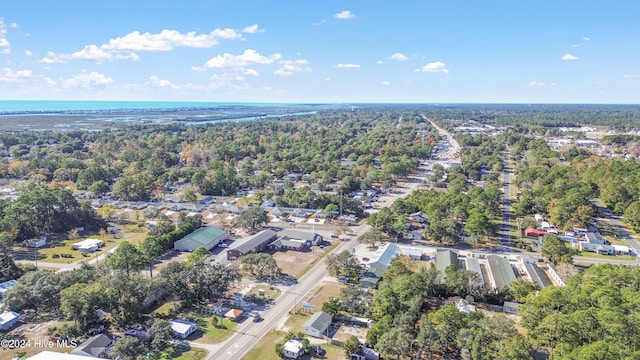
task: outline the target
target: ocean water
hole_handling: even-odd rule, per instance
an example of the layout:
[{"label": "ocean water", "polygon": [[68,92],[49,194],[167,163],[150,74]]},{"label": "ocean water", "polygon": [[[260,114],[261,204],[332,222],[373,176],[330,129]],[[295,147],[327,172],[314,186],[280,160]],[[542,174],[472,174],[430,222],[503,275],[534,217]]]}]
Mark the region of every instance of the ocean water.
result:
[{"label": "ocean water", "polygon": [[142,111],[166,111],[178,109],[192,109],[243,108],[296,107],[298,104],[252,103],[212,102],[171,102],[149,101],[57,101],[35,100],[0,100],[0,115],[23,114],[90,113]]}]

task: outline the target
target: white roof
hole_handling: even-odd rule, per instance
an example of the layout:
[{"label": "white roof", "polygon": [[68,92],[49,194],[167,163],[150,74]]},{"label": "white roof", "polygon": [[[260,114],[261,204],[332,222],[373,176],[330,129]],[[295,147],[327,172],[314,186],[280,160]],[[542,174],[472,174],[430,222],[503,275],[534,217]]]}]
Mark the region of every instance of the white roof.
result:
[{"label": "white roof", "polygon": [[303,347],[302,342],[299,340],[295,339],[291,339],[284,344],[283,350],[286,351],[293,353],[298,353]]},{"label": "white roof", "polygon": [[612,245],[615,250],[615,251],[628,252],[630,251],[629,247],[622,245]]},{"label": "white roof", "polygon": [[67,353],[47,351],[43,351],[39,353],[32,356],[27,359],[32,360],[86,360],[87,356],[78,355]]},{"label": "white roof", "polygon": [[10,280],[0,283],[0,293],[3,293],[8,290],[12,288],[17,284],[17,280],[12,280],[14,279]]},{"label": "white roof", "polygon": [[77,249],[82,247],[89,246],[87,247],[94,246],[99,246],[105,243],[102,240],[90,238],[73,244],[72,247]]},{"label": "white roof", "polygon": [[176,319],[171,321],[171,327],[173,331],[179,334],[184,334],[188,333],[192,326],[197,326],[197,324],[190,322]]},{"label": "white roof", "polygon": [[20,315],[17,313],[13,311],[6,311],[0,314],[0,324],[4,324],[19,317]]}]

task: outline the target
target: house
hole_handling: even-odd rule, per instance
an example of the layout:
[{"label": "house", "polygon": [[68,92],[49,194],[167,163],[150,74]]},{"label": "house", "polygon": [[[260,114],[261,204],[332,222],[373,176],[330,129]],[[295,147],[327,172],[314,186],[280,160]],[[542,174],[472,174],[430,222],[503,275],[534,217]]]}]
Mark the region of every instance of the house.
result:
[{"label": "house", "polygon": [[228,233],[224,230],[220,228],[211,226],[206,226],[196,230],[182,238],[178,240],[174,243],[174,249],[178,251],[186,251],[191,252],[199,247],[203,247],[208,250],[210,250],[228,238]]},{"label": "house", "polygon": [[318,338],[323,338],[323,336],[327,334],[327,330],[332,322],[332,317],[331,315],[321,311],[314,314],[305,323],[302,328],[302,332],[307,335],[312,336]]},{"label": "house", "polygon": [[271,208],[275,207],[276,203],[275,201],[271,199],[266,199],[260,206],[263,208]]},{"label": "house", "polygon": [[408,218],[411,222],[414,222],[424,224],[428,221],[427,218],[427,216],[421,211],[414,213],[409,215]]},{"label": "house", "polygon": [[278,233],[282,236],[285,236],[291,239],[306,242],[310,245],[316,246],[322,243],[323,237],[317,233],[300,230],[292,229],[285,229]]},{"label": "house", "polygon": [[268,247],[273,250],[292,250],[301,251],[307,248],[307,243],[303,241],[295,239],[292,239],[286,236],[282,236],[269,244]]},{"label": "house", "polygon": [[192,322],[176,319],[170,322],[173,331],[175,335],[183,339],[187,337],[193,333],[197,330],[197,324]]},{"label": "house", "polygon": [[518,314],[522,305],[518,303],[506,301],[503,305],[503,312],[510,314]]},{"label": "house", "polygon": [[199,199],[199,204],[204,205],[209,205],[215,202],[215,199],[213,197],[209,196],[208,196],[204,198],[200,200]]},{"label": "house", "polygon": [[4,296],[4,293],[12,288],[17,284],[17,280],[12,280],[14,279],[10,280],[0,283],[0,298]]},{"label": "house", "polygon": [[359,282],[362,286],[369,288],[374,288],[377,284],[382,278],[387,268],[379,263],[374,263],[369,265],[369,269],[361,275]]},{"label": "house", "polygon": [[236,241],[233,245],[233,247],[227,250],[227,260],[236,260],[240,257],[250,253],[256,253],[262,251],[267,248],[268,244],[275,240],[277,235],[275,231],[269,229],[265,229],[255,234]]},{"label": "house", "polygon": [[224,316],[227,318],[234,320],[238,319],[243,313],[243,310],[237,309],[230,309],[230,310],[226,312]]},{"label": "house", "polygon": [[10,329],[14,326],[19,322],[20,318],[19,314],[13,311],[6,311],[0,314],[0,330],[2,331],[6,331]]},{"label": "house", "polygon": [[34,248],[39,248],[45,246],[47,240],[46,236],[40,236],[42,237],[26,240],[22,243],[25,247]]},{"label": "house", "polygon": [[72,248],[84,252],[94,252],[98,250],[99,248],[105,246],[104,241],[97,239],[88,239],[72,244]]},{"label": "house", "polygon": [[295,359],[299,359],[304,353],[304,347],[302,344],[301,340],[297,339],[291,339],[286,342],[283,346],[283,353],[286,358]]},{"label": "house", "polygon": [[89,338],[83,342],[74,349],[71,353],[73,354],[85,356],[89,357],[102,358],[109,358],[107,354],[113,342],[113,340],[108,336],[104,334],[99,334]]},{"label": "house", "polygon": [[271,216],[272,216],[275,218],[280,218],[285,215],[285,212],[280,209],[281,208],[275,207],[271,212]]}]

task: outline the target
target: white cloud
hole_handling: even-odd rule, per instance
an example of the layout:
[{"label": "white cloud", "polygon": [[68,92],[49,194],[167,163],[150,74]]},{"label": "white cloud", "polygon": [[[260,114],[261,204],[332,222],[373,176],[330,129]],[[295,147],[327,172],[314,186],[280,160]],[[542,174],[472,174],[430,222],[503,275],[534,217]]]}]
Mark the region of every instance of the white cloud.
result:
[{"label": "white cloud", "polygon": [[205,90],[208,89],[204,86],[190,83],[180,84],[176,84],[168,80],[162,79],[152,74],[149,79],[149,83],[153,86],[173,89],[178,90],[188,89],[201,90]]},{"label": "white cloud", "polygon": [[218,81],[241,81],[245,80],[245,77],[239,74],[235,73],[224,73],[220,74],[215,74],[211,76],[211,80]]},{"label": "white cloud", "polygon": [[333,68],[360,68],[360,65],[358,64],[350,64],[352,63],[341,64],[343,63],[335,65],[334,64]]},{"label": "white cloud", "polygon": [[545,86],[545,84],[544,82],[536,81],[532,81],[526,85],[529,87],[540,87]]},{"label": "white cloud", "polygon": [[355,14],[351,13],[351,11],[347,10],[345,10],[341,12],[334,15],[334,18],[339,19],[351,19],[356,17]]},{"label": "white cloud", "polygon": [[242,31],[244,33],[258,33],[265,32],[265,30],[259,28],[258,24],[254,24],[244,28]]},{"label": "white cloud", "polygon": [[15,29],[19,28],[18,24],[14,22],[15,23],[11,23],[9,24],[10,28],[17,28]]},{"label": "white cloud", "polygon": [[32,70],[19,70],[15,71],[10,68],[6,67],[0,70],[0,83],[13,83],[21,81],[28,78],[32,77]]},{"label": "white cloud", "polygon": [[203,69],[216,68],[230,68],[240,70],[245,70],[245,68],[251,65],[265,65],[273,63],[281,58],[281,54],[277,53],[267,56],[263,55],[252,49],[247,49],[240,55],[234,55],[227,53],[213,57],[206,62],[203,67],[197,67],[192,69],[199,71]]},{"label": "white cloud", "polygon": [[429,63],[424,66],[420,69],[415,70],[417,71],[426,72],[439,72],[448,73],[449,71],[444,63],[440,62],[441,61],[437,61],[435,62]]},{"label": "white cloud", "polygon": [[391,85],[390,84],[390,82],[385,80],[385,81],[382,82],[382,85],[387,86]]},{"label": "white cloud", "polygon": [[311,69],[308,65],[308,61],[304,59],[300,59],[296,60],[286,60],[280,61],[281,67],[273,73],[282,76],[290,76],[294,74],[294,73],[307,72],[311,71]]},{"label": "white cloud", "polygon": [[[43,63],[63,63],[73,60],[91,60],[100,61],[126,59],[139,60],[139,56],[133,51],[170,51],[178,47],[203,48],[210,48],[218,44],[218,39],[243,39],[242,32],[252,33],[265,31],[255,24],[245,27],[241,32],[228,28],[218,28],[208,33],[202,33],[190,32],[184,33],[174,30],[165,29],[158,33],[154,33],[134,31],[121,37],[110,39],[107,43],[100,46],[93,44],[86,45],[82,50],[69,54],[58,54],[54,52],[48,52],[46,56],[39,61]],[[0,29],[0,42],[2,38]]]},{"label": "white cloud", "polygon": [[571,44],[570,46],[573,48],[577,48],[580,47],[580,44]]},{"label": "white cloud", "polygon": [[3,54],[7,55],[11,53],[11,49],[10,48],[7,48],[3,49],[0,53]]},{"label": "white cloud", "polygon": [[583,40],[588,41],[590,41],[590,38],[585,36],[584,38],[583,36]]},{"label": "white cloud", "polygon": [[377,64],[383,64],[385,63],[381,60],[379,60],[378,59]]},{"label": "white cloud", "polygon": [[68,88],[87,88],[103,86],[113,84],[114,80],[105,76],[106,75],[96,72],[92,72],[88,73],[81,73],[63,81],[63,87]]},{"label": "white cloud", "polygon": [[320,20],[322,21],[316,22],[312,22],[312,25],[315,26],[319,26],[324,24],[325,22],[326,24],[326,20],[324,19]]},{"label": "white cloud", "polygon": [[622,76],[626,79],[636,79],[640,78],[640,74],[625,74]]},{"label": "white cloud", "polygon": [[29,57],[33,55],[33,53],[31,51],[27,50],[25,50],[24,53],[25,56]]},{"label": "white cloud", "polygon": [[1,17],[0,20],[0,47],[9,47],[10,45],[9,41],[6,39],[7,29],[3,19]]},{"label": "white cloud", "polygon": [[568,53],[561,57],[561,60],[566,61],[576,60],[579,58],[573,55]]},{"label": "white cloud", "polygon": [[408,60],[408,57],[401,53],[394,53],[390,58],[394,60],[397,60],[404,61]]}]

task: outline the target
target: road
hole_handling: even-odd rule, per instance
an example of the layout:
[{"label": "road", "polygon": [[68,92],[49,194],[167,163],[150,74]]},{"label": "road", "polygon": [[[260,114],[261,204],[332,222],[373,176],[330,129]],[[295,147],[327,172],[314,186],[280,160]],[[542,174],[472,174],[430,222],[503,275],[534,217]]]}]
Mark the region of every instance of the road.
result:
[{"label": "road", "polygon": [[[108,253],[105,252],[99,255],[88,257],[86,261],[84,259],[77,261],[73,263],[59,263],[38,261],[28,260],[17,260],[16,263],[21,264],[27,264],[53,269],[59,269],[56,271],[69,271],[74,270],[81,267],[83,263],[91,265],[97,265],[98,263],[106,258]],[[117,246],[113,248],[114,252]]]},{"label": "road", "polygon": [[510,225],[511,211],[510,186],[511,176],[511,171],[509,159],[509,151],[507,150],[504,156],[504,160],[503,176],[504,174],[503,185],[502,216],[503,217],[501,227],[498,236],[502,247],[511,247],[511,223]]},{"label": "road", "polygon": [[611,224],[617,228],[618,232],[622,238],[626,240],[629,245],[633,248],[636,254],[640,254],[640,243],[634,239],[632,235],[627,232],[624,226],[620,223],[619,218],[613,215],[610,210],[605,207],[600,201],[599,199],[593,199],[592,202],[597,208],[597,210],[604,218],[606,220],[610,221]]}]

